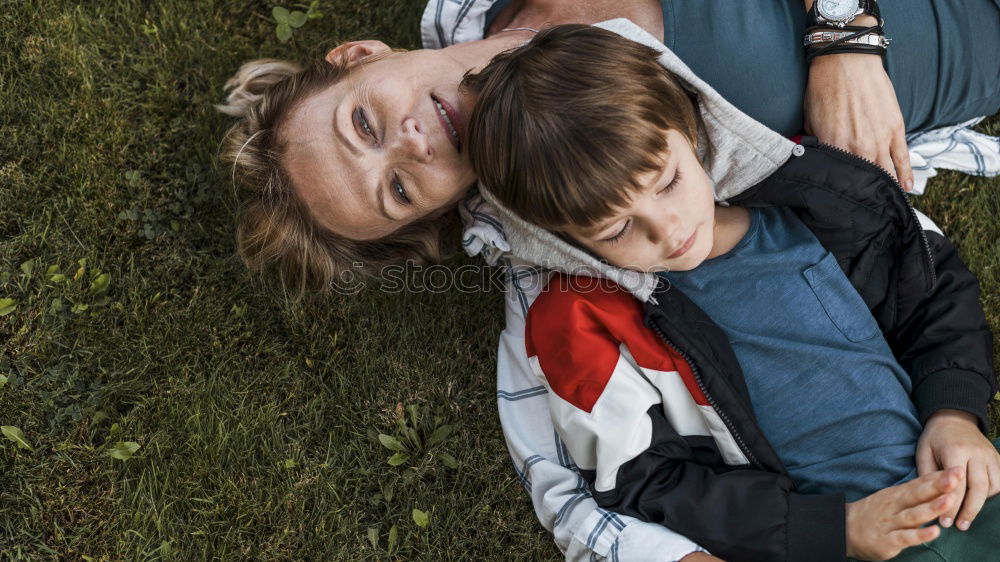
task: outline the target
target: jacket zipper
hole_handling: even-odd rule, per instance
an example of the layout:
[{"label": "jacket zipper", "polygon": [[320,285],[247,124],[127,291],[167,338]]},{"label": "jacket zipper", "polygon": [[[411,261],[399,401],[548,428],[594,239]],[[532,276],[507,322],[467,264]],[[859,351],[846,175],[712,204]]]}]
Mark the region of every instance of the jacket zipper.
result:
[{"label": "jacket zipper", "polygon": [[762,470],[767,471],[767,469],[758,461],[744,441],[729,418],[724,411],[719,408],[718,404],[708,391],[704,384],[700,371],[687,353],[681,350],[670,341],[658,326],[653,322],[648,323],[652,329],[663,342],[672,350],[683,358],[693,373],[696,382],[701,392],[707,399],[727,428],[736,440],[737,444],[748,459],[753,467]]},{"label": "jacket zipper", "polygon": [[821,142],[817,140],[817,148],[824,149],[846,155],[864,163],[886,176],[899,191],[902,195],[911,216],[917,227],[924,250],[928,261],[930,281],[933,288],[937,283],[935,260],[928,241],[914,209],[907,196],[906,192],[895,178],[890,174],[883,167],[872,161],[836,146]]}]

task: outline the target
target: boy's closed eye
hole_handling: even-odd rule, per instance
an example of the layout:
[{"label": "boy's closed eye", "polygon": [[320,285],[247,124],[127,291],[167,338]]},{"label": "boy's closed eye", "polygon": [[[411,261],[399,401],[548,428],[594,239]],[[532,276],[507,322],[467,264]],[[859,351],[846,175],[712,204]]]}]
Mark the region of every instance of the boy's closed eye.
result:
[{"label": "boy's closed eye", "polygon": [[611,244],[615,244],[623,239],[630,229],[632,223],[631,219],[627,219],[624,224],[622,228],[618,230],[617,234],[614,235],[609,238],[604,239],[601,241]]},{"label": "boy's closed eye", "polygon": [[[623,224],[615,229],[613,234],[602,238],[598,241],[614,245],[624,239],[631,230],[632,226],[632,219],[630,218],[625,220]],[[681,181],[681,171],[678,169],[669,183],[657,191],[655,195],[659,196],[668,193]]]}]

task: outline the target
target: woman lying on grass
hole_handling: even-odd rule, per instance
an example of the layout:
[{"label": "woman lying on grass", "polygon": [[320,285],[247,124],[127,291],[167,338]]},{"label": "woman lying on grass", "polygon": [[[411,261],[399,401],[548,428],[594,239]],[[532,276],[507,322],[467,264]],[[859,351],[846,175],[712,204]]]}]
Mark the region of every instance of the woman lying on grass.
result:
[{"label": "woman lying on grass", "polygon": [[[341,271],[379,271],[382,266],[407,259],[430,263],[455,250],[456,204],[475,182],[461,137],[475,98],[458,87],[466,72],[484,67],[494,54],[525,42],[537,28],[564,22],[592,22],[615,16],[628,17],[671,44],[699,74],[715,76],[712,86],[728,90],[742,110],[794,135],[807,120],[820,139],[852,147],[865,140],[875,147],[861,151],[905,179],[910,174],[898,146],[904,116],[910,131],[957,123],[995,110],[1000,101],[996,83],[982,68],[994,69],[987,54],[1000,52],[1000,37],[975,33],[979,42],[996,42],[997,48],[960,44],[954,37],[968,37],[967,28],[997,19],[1000,12],[991,0],[882,6],[887,28],[896,24],[896,40],[886,56],[888,75],[877,56],[836,54],[818,58],[806,67],[801,50],[788,51],[805,29],[805,10],[777,2],[704,3],[668,2],[453,2],[433,0],[423,19],[424,44],[445,48],[398,53],[376,40],[345,43],[305,70],[292,63],[272,60],[249,62],[227,85],[231,93],[223,110],[241,118],[226,136],[223,153],[242,198],[237,234],[241,257],[252,271],[271,274],[291,293],[326,290]],[[518,274],[509,284],[507,318],[499,355],[500,418],[518,473],[532,497],[537,515],[569,558],[661,556],[676,537],[665,528],[601,510],[590,497],[548,418],[544,393],[531,373],[523,345],[523,319],[537,291],[518,283],[531,278]],[[961,452],[934,459],[936,467],[963,464]],[[957,495],[948,517],[956,518],[962,501]],[[891,77],[901,98],[897,106]],[[927,45],[941,46],[930,54]]]},{"label": "woman lying on grass", "polygon": [[[480,96],[469,121],[468,156],[484,191],[504,222],[513,253],[557,272],[586,274],[582,279],[555,274],[529,311],[524,337],[533,370],[547,388],[551,418],[599,505],[607,509],[664,525],[726,560],[843,560],[847,556],[869,560],[893,558],[905,548],[931,541],[923,550],[904,550],[904,560],[986,560],[1000,555],[1000,500],[982,501],[1000,492],[1000,455],[985,436],[987,404],[997,390],[989,335],[976,281],[943,235],[924,228],[891,177],[855,156],[811,142],[793,147],[794,156],[782,165],[775,160],[792,143],[740,114],[672,57],[598,27],[565,24],[542,32],[526,45],[499,56],[467,83]],[[986,488],[967,494],[957,531],[942,538],[934,521],[949,511],[965,470]],[[917,459],[917,441],[925,441],[930,457],[957,445],[971,448],[969,465],[940,472],[929,458]],[[614,29],[643,39],[639,30],[622,24]],[[683,87],[668,67],[687,79]]]},{"label": "woman lying on grass", "polygon": [[[446,48],[399,52],[376,40],[344,43],[304,70],[296,64],[273,60],[249,62],[228,84],[230,95],[222,110],[242,118],[227,134],[221,157],[230,163],[243,200],[237,235],[240,254],[251,270],[272,273],[296,294],[325,289],[340,271],[355,271],[360,262],[365,272],[378,272],[384,265],[408,258],[432,263],[454,250],[455,205],[475,182],[460,142],[465,122],[475,100],[458,89],[464,73],[483,67],[493,55],[528,40],[534,29],[561,23],[591,23],[612,17],[627,17],[658,37],[670,28],[669,43],[699,76],[714,76],[710,83],[743,110],[790,137],[806,125],[821,140],[856,150],[892,173],[898,170],[904,186],[911,178],[903,134],[905,117],[909,132],[950,125],[996,111],[1000,103],[993,53],[1000,52],[1000,38],[993,27],[977,34],[972,22],[996,23],[1000,10],[992,0],[937,2],[934,7],[887,3],[881,14],[898,32],[886,55],[887,75],[878,56],[847,54],[818,57],[807,66],[802,49],[790,49],[804,34],[807,6],[766,1],[733,3],[673,2],[667,14],[665,2],[570,1],[498,2],[504,9],[496,13],[492,2],[465,2],[449,26],[442,18],[457,3],[433,0],[424,16],[424,36],[435,43],[454,41],[457,34],[486,33],[487,39],[452,44]],[[852,24],[876,24],[874,15],[861,14]],[[982,44],[960,44],[955,38],[973,36]],[[941,53],[928,53],[927,44],[940,44]],[[900,105],[889,77],[899,83]]]}]

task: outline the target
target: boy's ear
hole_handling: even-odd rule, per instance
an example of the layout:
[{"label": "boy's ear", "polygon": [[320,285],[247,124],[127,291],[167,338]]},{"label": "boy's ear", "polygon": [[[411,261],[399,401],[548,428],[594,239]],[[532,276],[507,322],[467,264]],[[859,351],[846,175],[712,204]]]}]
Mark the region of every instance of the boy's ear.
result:
[{"label": "boy's ear", "polygon": [[383,53],[392,49],[383,42],[376,40],[364,40],[348,42],[339,45],[327,53],[325,60],[332,65],[346,67],[350,67],[370,56]]}]

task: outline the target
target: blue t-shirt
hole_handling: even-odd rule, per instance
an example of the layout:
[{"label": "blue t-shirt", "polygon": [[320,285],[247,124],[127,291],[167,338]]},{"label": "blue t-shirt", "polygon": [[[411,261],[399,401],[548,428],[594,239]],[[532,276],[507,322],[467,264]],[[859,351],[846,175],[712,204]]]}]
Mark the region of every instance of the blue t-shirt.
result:
[{"label": "blue t-shirt", "polygon": [[692,271],[664,273],[672,286],[684,292],[726,332],[743,370],[755,414],[764,433],[787,468],[799,492],[805,493],[844,492],[849,502],[915,477],[915,447],[922,429],[911,396],[911,380],[894,357],[870,311],[830,253],[822,247],[812,232],[787,208],[750,209],[752,225],[737,246],[725,254],[707,261]]}]

